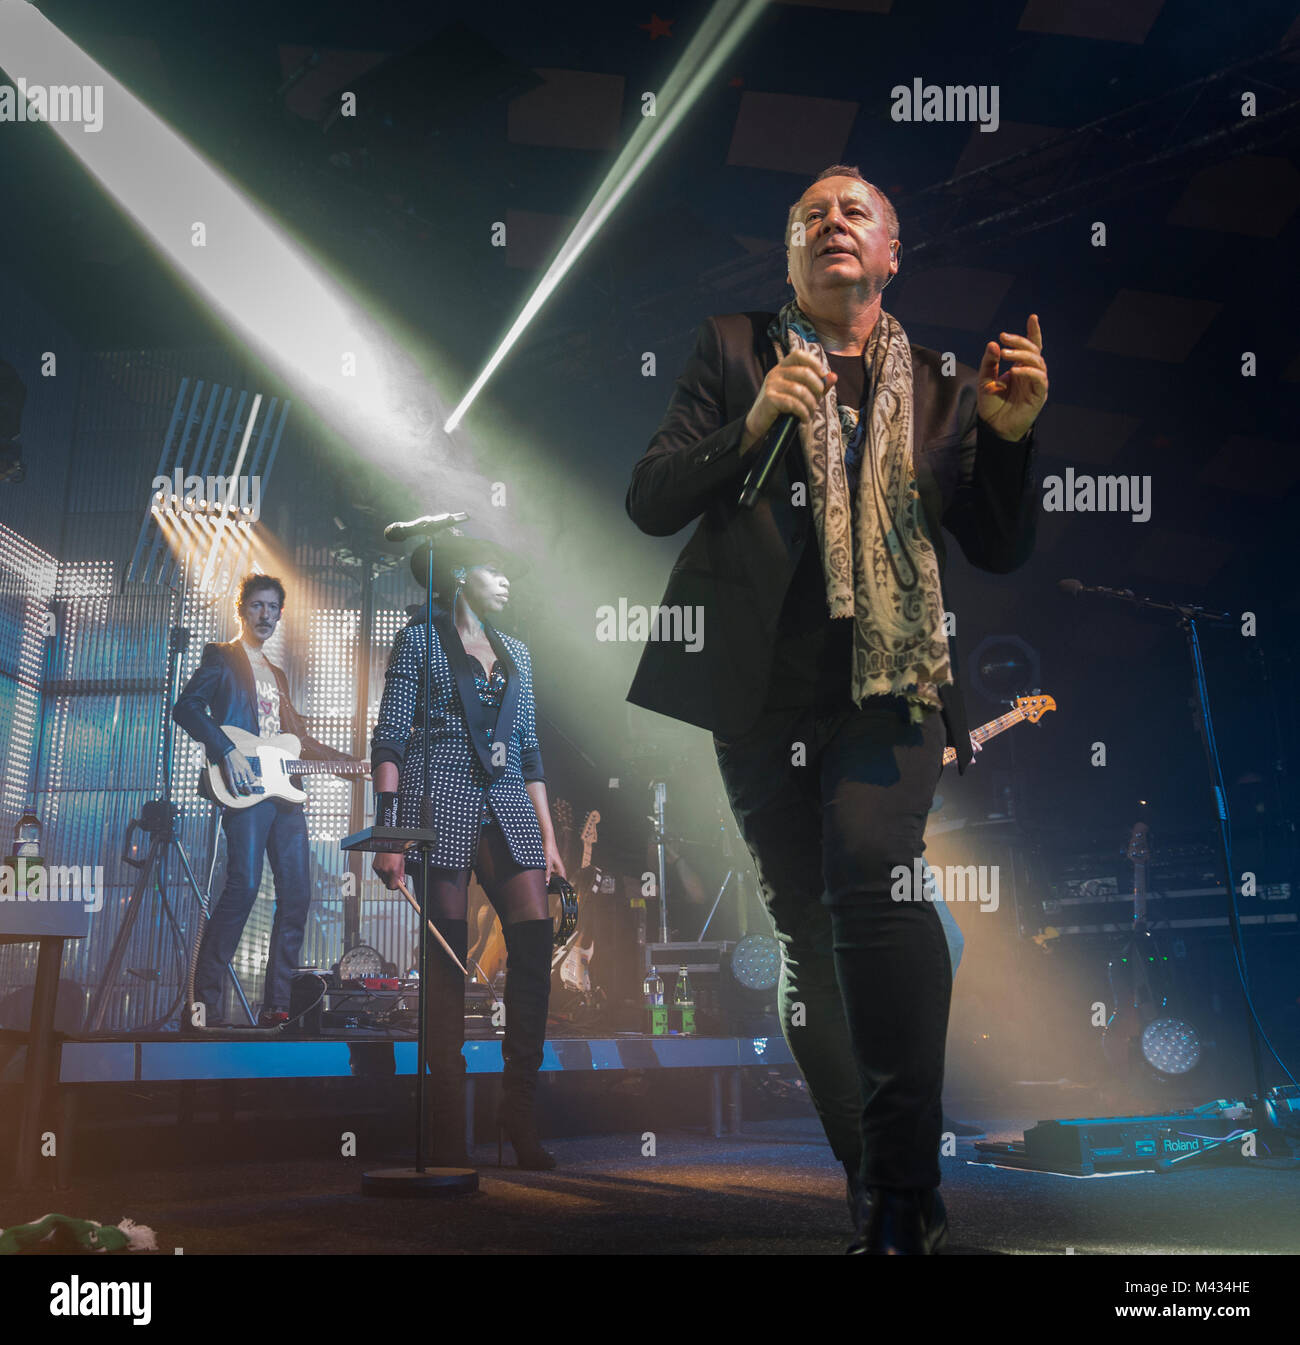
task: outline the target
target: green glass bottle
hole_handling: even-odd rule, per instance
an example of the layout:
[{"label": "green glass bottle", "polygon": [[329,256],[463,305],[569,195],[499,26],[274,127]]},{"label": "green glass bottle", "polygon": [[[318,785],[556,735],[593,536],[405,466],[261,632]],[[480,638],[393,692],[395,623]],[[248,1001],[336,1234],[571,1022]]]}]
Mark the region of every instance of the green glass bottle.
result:
[{"label": "green glass bottle", "polygon": [[678,1007],[690,1007],[694,1005],[693,994],[686,965],[679,967],[674,996],[674,1005]]}]

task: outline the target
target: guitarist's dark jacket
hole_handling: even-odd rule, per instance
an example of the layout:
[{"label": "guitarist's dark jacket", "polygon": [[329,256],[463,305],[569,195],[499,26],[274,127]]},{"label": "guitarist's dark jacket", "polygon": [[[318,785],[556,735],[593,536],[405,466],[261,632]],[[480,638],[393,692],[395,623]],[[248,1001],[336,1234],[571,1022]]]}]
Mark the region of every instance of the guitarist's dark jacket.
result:
[{"label": "guitarist's dark jacket", "polygon": [[[707,729],[723,740],[741,736],[754,725],[764,707],[782,604],[805,547],[818,545],[810,508],[792,503],[792,481],[805,479],[803,454],[796,439],[753,510],[738,507],[745,472],[763,449],[739,456],[745,418],[777,356],[766,332],[772,313],[750,312],[709,317],[700,327],[694,351],[678,379],[661,426],[634,470],[626,510],[642,532],[664,537],[700,520],[671,572],[662,606],[703,608],[703,648],[692,654],[682,642],[648,642],[627,698],[630,702]],[[1033,430],[1017,443],[1002,440],[976,416],[977,371],[959,363],[950,377],[941,372],[939,352],[912,344],[914,461],[924,518],[943,575],[946,528],[973,565],[993,573],[1008,573],[1026,562],[1034,546],[1036,517]],[[955,683],[939,688],[948,737],[963,772],[972,756],[954,641],[949,644]]]},{"label": "guitarist's dark jacket", "polygon": [[[240,728],[256,736],[259,732],[254,674],[241,640],[205,644],[200,663],[186,683],[171,713],[175,722],[204,746],[209,763],[221,761],[235,745],[220,727],[224,724]],[[280,667],[270,664],[280,692],[280,719],[282,732],[294,734],[300,741],[302,759],[349,760],[348,754],[329,747],[312,736],[290,701],[287,677]]]}]

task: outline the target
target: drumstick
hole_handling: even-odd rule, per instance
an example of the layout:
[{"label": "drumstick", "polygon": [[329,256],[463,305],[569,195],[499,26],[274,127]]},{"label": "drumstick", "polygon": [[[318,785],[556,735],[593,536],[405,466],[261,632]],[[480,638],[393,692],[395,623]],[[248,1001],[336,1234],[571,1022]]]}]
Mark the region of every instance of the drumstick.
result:
[{"label": "drumstick", "polygon": [[[447,954],[468,979],[469,972],[460,961],[436,927],[432,920],[427,920],[428,927]],[[399,881],[398,888],[418,914],[420,910],[419,903],[404,882]]]}]

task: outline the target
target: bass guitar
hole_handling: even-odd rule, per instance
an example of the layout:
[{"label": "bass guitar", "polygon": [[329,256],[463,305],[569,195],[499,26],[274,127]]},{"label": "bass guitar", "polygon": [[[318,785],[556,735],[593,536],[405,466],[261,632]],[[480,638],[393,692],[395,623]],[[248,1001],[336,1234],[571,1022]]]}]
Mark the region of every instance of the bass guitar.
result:
[{"label": "bass guitar", "polygon": [[[973,742],[981,744],[1021,722],[1037,723],[1044,714],[1057,708],[1054,699],[1047,695],[1017,697],[1014,708],[1006,714],[971,731],[970,736]],[[955,747],[947,747],[944,752],[942,760],[945,766],[956,762],[957,754]]]}]

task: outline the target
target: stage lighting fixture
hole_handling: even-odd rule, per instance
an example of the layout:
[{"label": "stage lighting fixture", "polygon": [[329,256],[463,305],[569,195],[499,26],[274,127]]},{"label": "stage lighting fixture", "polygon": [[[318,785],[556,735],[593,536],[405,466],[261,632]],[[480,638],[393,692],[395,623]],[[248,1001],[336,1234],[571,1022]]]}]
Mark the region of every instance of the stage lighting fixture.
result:
[{"label": "stage lighting fixture", "polygon": [[[701,976],[697,984],[697,1021],[703,1024],[701,1031],[747,1036],[780,1033],[779,1024],[774,1014],[776,993],[781,967],[781,951],[777,940],[768,934],[753,933],[743,936],[726,954],[721,975],[714,980]],[[692,971],[692,981],[698,980]]]},{"label": "stage lighting fixture", "polygon": [[346,951],[336,965],[336,973],[339,982],[379,977],[385,974],[386,967],[381,954],[371,946],[360,944]]},{"label": "stage lighting fixture", "polygon": [[34,860],[39,863],[42,835],[41,823],[33,811],[28,810],[23,813],[15,827],[13,848],[11,852],[11,859]]},{"label": "stage lighting fixture", "polygon": [[1159,1075],[1167,1077],[1181,1076],[1191,1071],[1201,1059],[1201,1049],[1199,1036],[1195,1028],[1184,1020],[1170,1017],[1155,1020],[1146,1026],[1141,1036],[1141,1049],[1144,1059]]},{"label": "stage lighting fixture", "polygon": [[738,984],[752,991],[765,991],[774,988],[778,983],[781,961],[780,948],[776,938],[761,934],[748,934],[737,942],[731,953],[731,972]]}]

